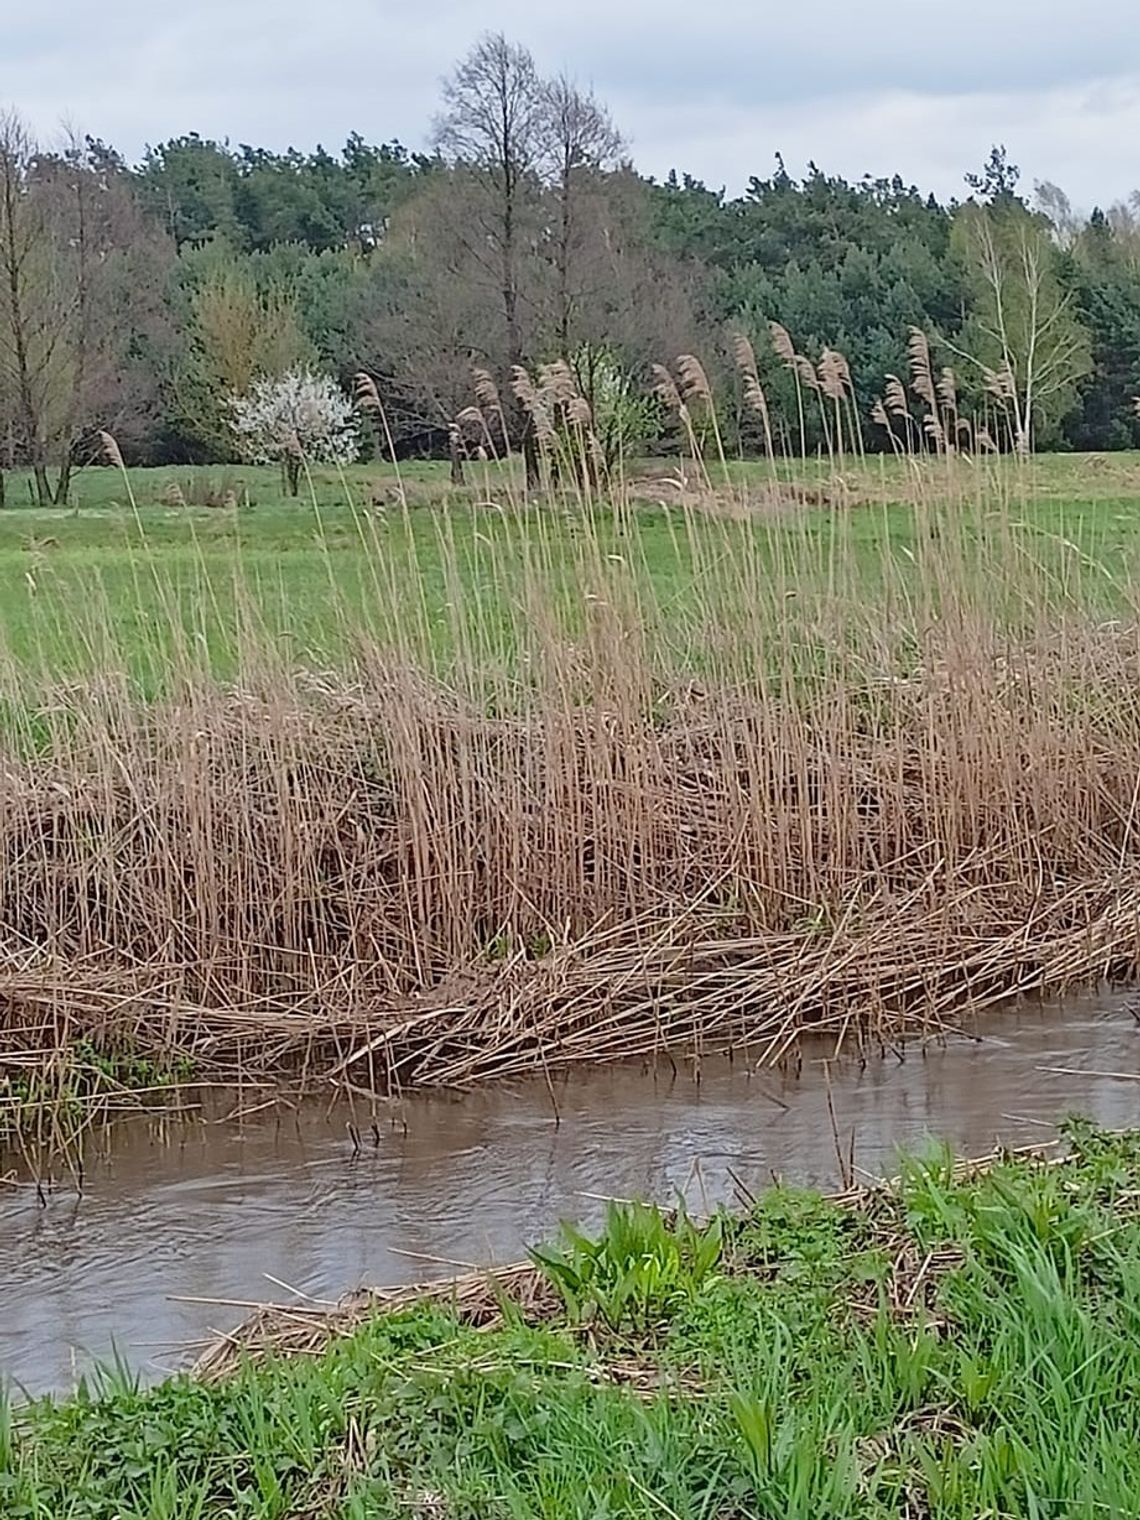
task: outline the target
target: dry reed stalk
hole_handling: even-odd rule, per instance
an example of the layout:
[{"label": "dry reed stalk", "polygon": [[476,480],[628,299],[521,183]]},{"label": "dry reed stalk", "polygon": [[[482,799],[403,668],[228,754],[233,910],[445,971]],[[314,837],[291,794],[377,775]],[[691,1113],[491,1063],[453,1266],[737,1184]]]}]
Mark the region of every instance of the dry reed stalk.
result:
[{"label": "dry reed stalk", "polygon": [[[5,926],[0,1061],[84,1039],[193,1058],[202,1072],[298,1070],[394,1090],[639,1055],[669,1042],[745,1043],[775,1059],[806,1029],[860,1038],[884,1030],[941,1028],[961,1005],[1133,972],[1140,919],[1140,844],[1129,822],[1140,739],[1128,715],[1129,666],[1085,649],[1076,669],[1095,704],[1077,723],[1054,725],[1040,693],[1060,689],[1070,653],[1003,669],[956,637],[947,667],[837,705],[832,695],[758,704],[742,691],[675,697],[668,724],[646,721],[648,676],[614,633],[602,633],[588,660],[596,683],[612,646],[623,654],[589,709],[569,704],[557,667],[539,707],[495,720],[414,674],[387,669],[374,685],[260,699],[201,694],[175,710],[88,709],[74,748],[48,761],[6,761],[0,782],[0,916]],[[868,732],[857,714],[868,701],[877,718]]]},{"label": "dry reed stalk", "polygon": [[655,363],[650,367],[654,382],[653,388],[654,392],[668,410],[682,417],[688,414],[674,377],[665,366]]},{"label": "dry reed stalk", "polygon": [[945,366],[940,373],[936,388],[939,402],[943,410],[956,416],[958,409],[958,402],[956,376],[953,369]]},{"label": "dry reed stalk", "polygon": [[504,1301],[514,1305],[532,1320],[552,1319],[561,1300],[546,1280],[530,1262],[392,1289],[359,1289],[333,1305],[300,1303],[288,1306],[266,1305],[252,1311],[238,1329],[213,1341],[197,1358],[192,1372],[202,1381],[216,1382],[230,1375],[245,1359],[268,1355],[281,1356],[319,1355],[332,1341],[350,1335],[368,1320],[427,1302],[448,1302],[466,1325],[488,1326],[500,1322]]},{"label": "dry reed stalk", "polygon": [[106,461],[120,472],[132,511],[137,514],[138,508],[130,478],[124,459],[117,441],[112,434],[101,429],[98,433],[101,451]]},{"label": "dry reed stalk", "polygon": [[490,372],[482,368],[474,368],[472,372],[473,385],[477,404],[483,411],[497,413],[501,418],[502,408],[498,389]]},{"label": "dry reed stalk", "polygon": [[556,432],[550,394],[545,385],[537,387],[528,370],[522,366],[515,366],[511,373],[511,389],[525,414],[530,418],[534,436],[541,450],[549,450],[556,443]]},{"label": "dry reed stalk", "polygon": [[790,368],[794,367],[796,362],[796,351],[789,333],[779,322],[772,320],[768,325],[773,347],[779,358]]},{"label": "dry reed stalk", "polygon": [[998,370],[982,369],[986,392],[1004,406],[1016,398],[1016,382],[1008,368],[1004,367]]},{"label": "dry reed stalk", "polygon": [[818,392],[821,388],[821,381],[816,369],[811,360],[806,355],[796,354],[794,361],[794,368],[800,380],[805,387]]},{"label": "dry reed stalk", "polygon": [[894,375],[887,375],[885,381],[885,391],[886,405],[891,413],[900,418],[909,418],[909,410],[904,387],[898,377]]},{"label": "dry reed stalk", "polygon": [[800,456],[805,457],[807,453],[806,438],[806,421],[804,413],[801,370],[794,344],[786,328],[777,321],[771,320],[768,324],[769,333],[774,351],[793,376],[795,387],[799,428]]},{"label": "dry reed stalk", "polygon": [[[663,365],[653,364],[650,369],[653,381],[652,390],[668,411],[676,415],[685,433],[690,457],[699,470],[703,482],[707,488],[712,489],[694,427],[692,415],[688,402],[688,396],[684,395],[670,371]],[[708,385],[706,378],[704,384],[707,391]]]},{"label": "dry reed stalk", "polygon": [[[700,360],[691,353],[678,356],[675,366],[680,382],[680,390],[690,414],[697,406],[711,424],[717,457],[723,471],[727,474],[727,462],[717,414],[714,393],[706,372]],[[706,483],[711,485],[702,460],[694,444],[694,454],[705,476]]]},{"label": "dry reed stalk", "polygon": [[825,395],[836,401],[842,401],[848,394],[849,375],[846,371],[846,365],[839,354],[826,347],[821,352],[818,370],[818,382]]},{"label": "dry reed stalk", "polygon": [[905,448],[905,440],[900,440],[894,429],[891,418],[881,398],[876,398],[872,405],[871,414],[871,420],[886,432],[893,452],[897,457],[901,457]]},{"label": "dry reed stalk", "polygon": [[[357,405],[375,418],[382,431],[388,458],[395,472],[398,494],[403,507],[407,509],[407,497],[400,469],[399,460],[388,416],[374,377],[366,371],[360,371],[353,378],[353,392]],[[299,456],[301,451],[298,443],[295,450]]]},{"label": "dry reed stalk", "polygon": [[569,365],[564,359],[559,359],[539,367],[539,378],[540,388],[549,405],[562,406],[579,397],[577,382]]},{"label": "dry reed stalk", "polygon": [[101,430],[98,435],[102,451],[108,462],[116,468],[125,473],[126,467],[116,439],[108,432]]},{"label": "dry reed stalk", "polygon": [[686,354],[679,356],[676,362],[677,373],[680,379],[681,392],[691,409],[694,402],[711,409],[714,405],[712,389],[703,365],[694,355]]},{"label": "dry reed stalk", "polygon": [[937,409],[937,399],[930,355],[929,342],[925,333],[917,327],[911,327],[908,342],[908,355],[911,371],[911,381],[914,392],[930,409]]},{"label": "dry reed stalk", "polygon": [[832,441],[841,462],[846,454],[843,417],[846,406],[851,420],[849,445],[853,449],[857,449],[860,435],[857,410],[850,404],[853,400],[853,382],[848,363],[842,353],[825,346],[821,353],[818,370],[818,384],[821,395],[832,401],[834,411]]}]

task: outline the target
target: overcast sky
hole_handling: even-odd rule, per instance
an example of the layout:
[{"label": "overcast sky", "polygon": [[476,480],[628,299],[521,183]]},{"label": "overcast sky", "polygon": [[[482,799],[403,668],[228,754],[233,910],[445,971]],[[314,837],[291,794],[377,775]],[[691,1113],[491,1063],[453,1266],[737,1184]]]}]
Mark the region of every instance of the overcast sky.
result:
[{"label": "overcast sky", "polygon": [[1053,179],[1085,210],[1140,188],[1140,4],[1135,0],[957,0],[953,6],[862,0],[580,0],[559,7],[528,0],[422,0],[419,4],[384,0],[166,0],[38,0],[0,0],[0,104],[16,107],[46,136],[66,120],[137,157],[146,145],[188,132],[278,148],[339,147],[353,129],[374,142],[396,137],[412,148],[425,145],[443,74],[483,29],[498,29],[531,48],[544,71],[566,70],[608,102],[641,170],[661,177],[673,166],[737,194],[752,173],[769,174],[777,150],[797,174],[809,160],[853,178],[895,172],[944,196],[961,193],[964,170],[980,165],[993,141],[1004,141],[1024,180]]}]

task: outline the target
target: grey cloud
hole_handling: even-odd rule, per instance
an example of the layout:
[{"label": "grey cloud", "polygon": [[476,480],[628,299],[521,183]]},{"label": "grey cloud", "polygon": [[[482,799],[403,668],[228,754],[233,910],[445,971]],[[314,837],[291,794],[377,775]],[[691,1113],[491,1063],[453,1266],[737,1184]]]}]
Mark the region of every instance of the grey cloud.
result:
[{"label": "grey cloud", "polygon": [[1132,0],[1089,0],[1081,6],[1043,6],[1039,0],[959,0],[952,8],[827,0],[797,5],[721,0],[717,5],[658,7],[659,24],[648,26],[637,15],[597,0],[580,0],[572,18],[547,23],[562,48],[606,86],[645,100],[675,90],[688,97],[756,104],[809,104],[835,96],[903,89],[940,94],[1035,91],[1140,71],[1140,26]]},{"label": "grey cloud", "polygon": [[0,61],[0,101],[17,105],[46,133],[64,117],[137,155],[145,144],[189,131],[277,147],[338,146],[351,130],[422,146],[436,105],[440,77],[482,28],[500,28],[532,48],[544,69],[565,68],[598,89],[631,137],[637,162],[658,173],[673,165],[738,189],[751,172],[767,173],[775,148],[845,173],[902,171],[945,192],[1003,131],[1029,173],[1060,177],[1048,156],[1079,166],[1100,199],[1107,174],[1125,175],[1120,124],[1131,121],[1140,52],[1134,0],[1086,0],[1080,8],[1012,0],[959,0],[954,9],[829,0],[789,7],[785,1],[578,0],[574,7],[535,7],[531,0],[492,0],[478,8],[458,0],[411,8],[378,0],[342,0],[316,7],[308,0],[199,0],[191,6],[155,8],[154,0],[120,0],[97,11],[83,0],[49,0],[7,26]]}]

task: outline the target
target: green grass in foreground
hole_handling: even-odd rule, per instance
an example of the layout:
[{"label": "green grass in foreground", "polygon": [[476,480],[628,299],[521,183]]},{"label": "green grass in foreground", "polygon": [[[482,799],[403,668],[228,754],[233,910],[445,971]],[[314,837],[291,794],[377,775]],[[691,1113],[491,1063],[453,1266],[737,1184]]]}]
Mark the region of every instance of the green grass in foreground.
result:
[{"label": "green grass in foreground", "polygon": [[[848,504],[842,512],[790,498],[789,509],[741,520],[714,512],[688,521],[667,490],[643,479],[628,532],[603,511],[587,524],[572,499],[547,510],[523,509],[500,471],[455,494],[438,464],[408,465],[400,475],[411,509],[399,509],[392,469],[362,466],[345,476],[319,471],[300,501],[285,500],[276,471],[244,467],[131,471],[133,506],[117,471],[96,468],[77,477],[73,508],[29,510],[17,479],[0,516],[0,651],[17,669],[66,676],[124,668],[152,687],[179,657],[228,679],[241,667],[243,649],[274,650],[292,667],[342,664],[362,635],[386,643],[394,637],[447,657],[465,629],[481,654],[511,657],[531,614],[523,590],[548,589],[572,626],[590,585],[604,597],[614,580],[635,589],[656,642],[674,641],[685,664],[711,613],[723,623],[727,602],[755,609],[758,587],[782,622],[789,594],[863,606],[906,596],[937,513],[964,557],[960,580],[992,585],[992,595],[1031,621],[1045,604],[1111,614],[1127,606],[1140,564],[1140,463],[1134,455],[1040,458],[1026,465],[853,461],[839,486],[816,461],[793,462],[780,467],[799,487]],[[732,466],[733,491],[756,490],[767,478],[763,465]],[[226,489],[237,508],[202,505]],[[175,484],[186,504],[170,505]]]},{"label": "green grass in foreground", "polygon": [[766,1194],[750,1216],[700,1229],[644,1209],[614,1211],[601,1242],[569,1234],[546,1266],[566,1291],[566,1310],[552,1322],[528,1325],[518,1313],[492,1331],[466,1328],[446,1308],[426,1307],[372,1322],[319,1357],[248,1368],[217,1387],[176,1379],[146,1393],[113,1376],[103,1391],[8,1411],[0,1421],[0,1512],[10,1520],[203,1520],[207,1517],[658,1517],[710,1520],[750,1517],[1075,1517],[1136,1516],[1140,1504],[1140,1132],[1116,1138],[1073,1126],[1074,1156],[1059,1167],[1013,1158],[967,1180],[955,1179],[946,1156],[909,1164],[899,1196],[852,1210],[781,1188]]}]

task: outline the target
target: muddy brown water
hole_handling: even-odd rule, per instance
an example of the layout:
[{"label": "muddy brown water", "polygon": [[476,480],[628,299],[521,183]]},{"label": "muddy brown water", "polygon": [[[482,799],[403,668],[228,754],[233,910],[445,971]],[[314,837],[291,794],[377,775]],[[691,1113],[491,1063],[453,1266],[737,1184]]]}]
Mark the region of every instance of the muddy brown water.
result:
[{"label": "muddy brown water", "polygon": [[[675,1201],[681,1193],[696,1207],[734,1196],[734,1176],[755,1189],[773,1176],[828,1187],[840,1180],[822,1052],[807,1050],[801,1073],[754,1072],[743,1060],[703,1060],[699,1083],[690,1064],[577,1071],[555,1085],[561,1120],[556,1126],[545,1081],[489,1088],[462,1097],[422,1096],[403,1101],[397,1121],[382,1119],[374,1146],[366,1107],[355,1112],[365,1143],[356,1156],[346,1128],[353,1111],[311,1102],[295,1111],[262,1112],[234,1122],[123,1120],[88,1145],[83,1190],[59,1181],[41,1198],[28,1186],[0,1188],[0,1377],[29,1392],[69,1389],[84,1370],[113,1353],[148,1379],[185,1362],[189,1346],[243,1318],[234,1301],[289,1301],[291,1290],[330,1299],[364,1282],[389,1285],[455,1273],[455,1265],[511,1262],[565,1217],[596,1222],[603,1195]],[[890,1173],[898,1153],[935,1134],[969,1154],[1049,1138],[1056,1120],[1078,1110],[1111,1127],[1140,1122],[1140,1050],[1136,996],[1106,995],[996,1014],[977,1026],[977,1034],[875,1060],[830,1067],[831,1100],[845,1149],[853,1134],[856,1164],[870,1174]],[[21,1162],[0,1156],[0,1176]]]}]

